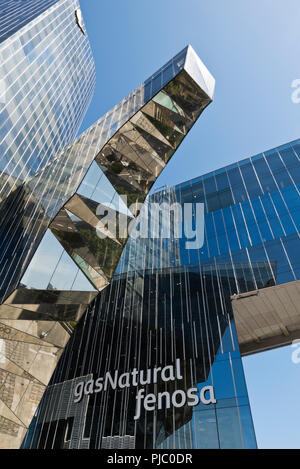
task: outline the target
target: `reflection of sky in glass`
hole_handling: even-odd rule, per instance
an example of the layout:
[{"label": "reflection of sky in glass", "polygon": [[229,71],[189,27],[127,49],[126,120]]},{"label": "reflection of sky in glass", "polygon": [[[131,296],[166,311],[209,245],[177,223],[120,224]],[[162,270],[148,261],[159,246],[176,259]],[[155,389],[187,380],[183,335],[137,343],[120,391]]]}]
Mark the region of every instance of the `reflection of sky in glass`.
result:
[{"label": "reflection of sky in glass", "polygon": [[47,231],[29,266],[20,283],[28,288],[40,290],[61,290],[84,291],[93,291],[94,289],[90,283],[68,254],[64,250],[50,230]]},{"label": "reflection of sky in glass", "polygon": [[[198,449],[256,448],[256,443],[247,391],[239,349],[236,349],[237,341],[235,327],[232,322],[233,330],[227,327],[222,338],[222,342],[218,350],[206,381],[197,384],[199,399],[201,389],[207,386],[213,386],[217,403],[206,405],[201,402],[196,407],[192,407],[192,419],[187,423],[178,429],[157,447],[161,449],[176,448]],[[182,388],[179,381],[178,389]]]},{"label": "reflection of sky in glass", "polygon": [[132,216],[130,212],[125,204],[121,198],[100,168],[96,162],[93,162],[78,190],[78,194],[93,200],[94,201],[100,203],[116,210],[129,216]]},{"label": "reflection of sky in glass", "polygon": [[[38,172],[75,138],[83,116],[89,103],[95,80],[94,65],[87,37],[80,32],[75,20],[74,10],[77,2],[61,2],[57,0],[28,0],[24,2],[1,0],[1,24],[0,39],[1,63],[0,78],[5,80],[6,85],[5,96],[5,105],[0,118],[1,169],[3,178],[0,191],[3,197],[8,195],[10,190]],[[10,185],[5,181],[7,173],[10,178]]]}]

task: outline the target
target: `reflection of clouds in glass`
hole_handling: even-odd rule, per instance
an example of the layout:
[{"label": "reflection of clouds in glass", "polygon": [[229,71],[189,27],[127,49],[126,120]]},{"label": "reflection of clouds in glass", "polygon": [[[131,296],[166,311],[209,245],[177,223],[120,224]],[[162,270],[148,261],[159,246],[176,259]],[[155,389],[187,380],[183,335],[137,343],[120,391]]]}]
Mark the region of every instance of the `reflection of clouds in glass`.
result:
[{"label": "reflection of clouds in glass", "polygon": [[5,79],[0,79],[0,104],[5,104],[6,102],[6,88],[7,90],[6,84],[4,80]]}]

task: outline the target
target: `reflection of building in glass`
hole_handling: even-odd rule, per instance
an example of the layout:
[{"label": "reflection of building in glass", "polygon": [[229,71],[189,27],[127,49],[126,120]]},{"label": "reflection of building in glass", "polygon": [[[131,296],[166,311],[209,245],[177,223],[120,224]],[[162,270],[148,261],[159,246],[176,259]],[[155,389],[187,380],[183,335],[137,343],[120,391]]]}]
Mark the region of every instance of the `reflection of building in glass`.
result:
[{"label": "reflection of building in glass", "polygon": [[[106,232],[101,220],[106,209],[120,217],[132,219],[136,214],[156,179],[202,112],[211,101],[214,85],[214,81],[191,47],[187,47],[97,122],[68,147],[17,191],[16,197],[6,199],[2,205],[3,233],[10,232],[10,236],[4,236],[3,242],[5,246],[2,261],[8,265],[8,271],[0,280],[0,284],[4,305],[0,307],[2,313],[11,315],[14,307],[14,318],[31,319],[55,318],[76,321],[82,312],[82,305],[87,305],[96,293],[109,283],[123,248],[124,240],[110,233],[103,240],[99,235],[99,231]],[[120,195],[127,195],[128,207],[124,202]],[[205,72],[207,84],[203,81],[201,73]],[[15,212],[11,213],[10,206],[16,204]],[[77,291],[84,292],[80,302]],[[12,225],[14,219],[19,220]]]},{"label": "reflection of building in glass", "polygon": [[3,42],[23,27],[28,25],[28,24],[60,0],[28,0],[24,1],[8,0],[0,0],[1,14],[1,23],[0,42]]},{"label": "reflection of building in glass", "polygon": [[[255,448],[256,444],[242,364],[240,356],[289,343],[300,336],[299,282],[300,278],[299,243],[300,210],[299,199],[300,169],[300,141],[296,141],[155,194],[148,198],[140,217],[141,222],[151,211],[151,202],[193,203],[196,215],[196,203],[205,203],[204,244],[198,249],[186,249],[188,237],[176,238],[174,228],[169,238],[145,239],[129,239],[111,283],[94,301],[81,319],[58,365],[25,440],[23,446],[30,448]],[[152,370],[175,364],[176,359],[180,360],[182,377],[165,381],[158,373],[157,382],[103,389],[91,388],[89,384],[109,373],[125,374],[143,370]],[[204,386],[213,386],[216,402],[189,405],[182,395],[197,387],[199,397]],[[139,419],[135,419],[138,391],[144,388]],[[168,406],[168,397],[179,391],[177,403]],[[79,403],[74,402],[79,389],[86,389]],[[194,216],[181,222],[196,224]],[[164,216],[156,219],[162,227],[166,222]],[[163,404],[159,406],[158,397],[165,392]]]},{"label": "reflection of building in glass", "polygon": [[[1,1],[0,5],[4,12],[1,27],[0,51],[5,60],[1,64],[1,108],[0,135],[2,174],[0,213],[1,268],[0,273],[0,422],[1,444],[5,448],[19,446],[66,343],[76,323],[100,290],[109,284],[119,260],[126,240],[110,232],[101,221],[107,212],[126,220],[133,220],[155,181],[202,112],[212,100],[215,81],[189,45],[73,142],[92,94],[95,79],[93,60],[77,0],[41,1],[29,0],[25,2]],[[122,198],[126,194],[128,205]]]}]

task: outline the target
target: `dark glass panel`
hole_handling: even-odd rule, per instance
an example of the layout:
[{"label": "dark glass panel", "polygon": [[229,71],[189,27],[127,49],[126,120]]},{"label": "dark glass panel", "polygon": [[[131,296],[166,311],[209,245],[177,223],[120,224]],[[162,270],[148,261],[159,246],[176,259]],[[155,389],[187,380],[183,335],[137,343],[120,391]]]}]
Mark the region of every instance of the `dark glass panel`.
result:
[{"label": "dark glass panel", "polygon": [[297,279],[299,279],[300,275],[300,259],[299,255],[300,243],[300,239],[298,235],[293,235],[283,239],[283,244],[286,250],[289,261],[295,274]]},{"label": "dark glass panel", "polygon": [[215,178],[217,186],[217,190],[220,191],[227,189],[230,189],[230,186],[226,170],[222,170],[218,172],[217,170],[215,173]]},{"label": "dark glass panel", "polygon": [[269,226],[268,221],[266,217],[266,215],[263,209],[263,205],[261,203],[260,199],[253,199],[252,201],[252,205],[255,215],[257,221],[257,225],[261,234],[262,240],[265,241],[273,239],[273,236]]},{"label": "dark glass panel", "polygon": [[256,171],[262,187],[264,192],[269,192],[276,191],[277,187],[275,183],[272,175],[265,160],[262,156],[258,156],[260,157],[256,157],[252,158],[252,162]]},{"label": "dark glass panel", "polygon": [[272,265],[272,268],[276,282],[276,284],[289,282],[295,280],[294,276],[289,265],[289,261],[279,240],[274,240],[274,241],[266,243],[265,247],[270,261]]},{"label": "dark glass panel", "polygon": [[[290,169],[297,167],[299,167],[300,162],[299,160],[300,154],[299,156],[299,151],[300,145],[298,144],[288,148],[282,149],[279,148],[279,152],[287,168]],[[298,153],[298,158],[297,156]]]},{"label": "dark glass panel", "polygon": [[222,215],[220,212],[216,212],[213,216],[214,216],[217,238],[219,246],[220,251],[221,255],[227,253],[229,249],[226,236],[224,223]]},{"label": "dark glass panel", "polygon": [[205,189],[206,196],[211,195],[209,194],[214,194],[218,191],[217,190],[215,179],[213,175],[211,176],[207,176],[203,178],[203,181]]}]

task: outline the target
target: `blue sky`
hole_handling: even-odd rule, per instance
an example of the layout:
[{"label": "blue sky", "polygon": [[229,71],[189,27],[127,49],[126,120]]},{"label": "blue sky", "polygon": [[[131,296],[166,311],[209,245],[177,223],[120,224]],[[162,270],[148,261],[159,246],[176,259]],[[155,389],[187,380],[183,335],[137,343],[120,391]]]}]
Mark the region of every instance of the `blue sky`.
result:
[{"label": "blue sky", "polygon": [[[94,98],[81,129],[85,129],[106,112],[185,46],[190,43],[216,79],[215,100],[203,114],[158,180],[157,187],[166,184],[170,186],[300,137],[300,105],[292,102],[292,81],[300,78],[299,46],[300,42],[300,4],[299,0],[140,0],[80,0],[96,63],[97,83]],[[244,359],[245,370],[259,448],[300,448],[300,431],[299,427],[300,407],[299,395],[300,381],[300,365],[292,362],[292,347],[286,347]]]}]

